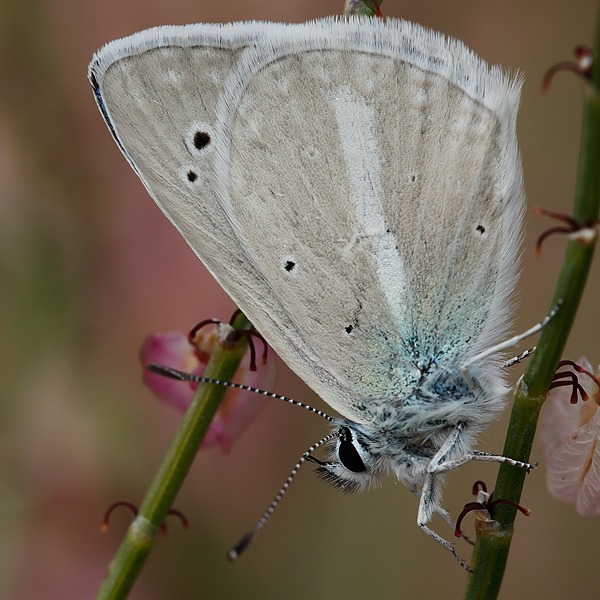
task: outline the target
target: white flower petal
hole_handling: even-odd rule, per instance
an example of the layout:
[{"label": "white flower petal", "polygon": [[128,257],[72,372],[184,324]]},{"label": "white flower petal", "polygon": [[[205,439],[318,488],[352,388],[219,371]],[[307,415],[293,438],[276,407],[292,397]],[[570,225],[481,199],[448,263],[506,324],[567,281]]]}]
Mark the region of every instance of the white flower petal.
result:
[{"label": "white flower petal", "polygon": [[547,471],[547,483],[550,493],[557,498],[566,502],[577,503],[577,510],[583,516],[595,514],[600,514],[600,448],[598,448],[600,440],[600,411],[597,411],[593,418],[573,433],[560,439],[553,450],[548,454]]}]

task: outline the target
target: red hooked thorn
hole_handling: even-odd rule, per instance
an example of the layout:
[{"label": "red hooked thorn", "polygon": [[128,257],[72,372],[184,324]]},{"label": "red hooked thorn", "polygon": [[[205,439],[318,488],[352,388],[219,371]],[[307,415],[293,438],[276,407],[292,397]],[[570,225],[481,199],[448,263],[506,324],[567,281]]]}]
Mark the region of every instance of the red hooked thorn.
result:
[{"label": "red hooked thorn", "polygon": [[476,511],[486,511],[491,520],[493,512],[495,506],[500,503],[512,506],[520,511],[526,516],[530,516],[530,510],[521,506],[514,501],[503,499],[493,500],[493,492],[487,496],[487,486],[483,481],[479,480],[473,485],[473,493],[478,494],[481,490],[487,498],[481,502],[481,501],[466,503],[457,520],[455,531],[454,533],[457,538],[463,535],[460,528],[462,522],[464,518],[469,512]]},{"label": "red hooked thorn", "polygon": [[544,240],[552,234],[559,233],[571,234],[586,228],[593,228],[598,224],[598,220],[594,220],[581,226],[575,219],[569,215],[550,211],[538,206],[534,206],[533,209],[534,213],[538,216],[546,216],[564,222],[566,226],[550,228],[539,236],[536,245],[536,256],[538,259],[541,255],[541,250]]},{"label": "red hooked thorn", "polygon": [[[581,397],[582,401],[588,401],[589,396],[579,382],[576,373],[569,371],[558,372],[554,375],[552,384],[551,384],[549,389],[552,389],[565,386],[572,386],[572,391],[570,401],[571,404],[576,404],[578,400],[578,393]],[[591,373],[583,368],[575,362],[568,360],[563,360],[559,362],[558,368],[565,366],[570,366],[579,373],[582,373],[590,377],[600,389],[600,381]],[[569,381],[560,381],[567,379]]]},{"label": "red hooked thorn", "polygon": [[585,80],[590,82],[594,57],[592,50],[586,46],[580,45],[575,48],[574,53],[577,60],[576,62],[569,61],[558,63],[551,67],[546,73],[543,80],[541,88],[544,94],[548,91],[551,81],[556,73],[560,71],[570,71],[575,73]]},{"label": "red hooked thorn", "polygon": [[132,511],[134,518],[138,516],[138,510],[137,506],[130,502],[124,500],[120,500],[113,503],[109,506],[105,513],[103,521],[101,528],[102,532],[107,532],[109,525],[109,520],[110,516],[115,508],[122,506],[126,506]]}]

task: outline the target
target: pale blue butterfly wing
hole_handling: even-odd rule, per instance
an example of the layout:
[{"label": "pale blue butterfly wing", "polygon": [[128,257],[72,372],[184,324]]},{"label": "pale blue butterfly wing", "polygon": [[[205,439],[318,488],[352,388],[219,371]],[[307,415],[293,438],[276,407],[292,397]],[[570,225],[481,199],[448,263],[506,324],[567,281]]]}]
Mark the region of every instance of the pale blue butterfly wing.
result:
[{"label": "pale blue butterfly wing", "polygon": [[[120,144],[154,198],[225,289],[290,367],[343,416],[368,426],[374,413],[404,406],[415,390],[435,368],[450,368],[505,336],[508,296],[514,283],[523,206],[521,175],[515,130],[520,85],[482,62],[459,43],[400,20],[325,20],[299,25],[260,24],[204,25],[151,30],[105,47],[90,68],[105,112]],[[489,390],[485,401],[492,405],[499,401],[500,381],[495,369],[483,365],[475,375]],[[438,377],[429,391],[447,393]],[[206,146],[194,137],[199,131],[211,136]],[[454,396],[465,395],[461,385]]]}]

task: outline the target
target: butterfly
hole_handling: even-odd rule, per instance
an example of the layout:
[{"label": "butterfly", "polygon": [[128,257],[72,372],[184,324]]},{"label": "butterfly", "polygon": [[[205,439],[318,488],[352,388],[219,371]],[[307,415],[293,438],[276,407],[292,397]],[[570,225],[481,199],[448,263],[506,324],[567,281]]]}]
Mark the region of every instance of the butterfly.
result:
[{"label": "butterfly", "polygon": [[506,390],[497,347],[510,325],[510,296],[515,285],[525,197],[515,128],[522,80],[488,65],[460,42],[400,19],[328,18],[301,24],[254,22],[157,27],[108,44],[95,55],[88,72],[97,102],[114,139],[152,197],[225,290],[284,361],[336,411],[330,461],[319,463],[318,473],[334,485],[350,492],[377,484],[390,472],[419,497],[418,526],[450,551],[467,568],[450,543],[426,526],[436,511],[452,522],[440,503],[443,474],[473,459],[503,462],[526,468],[531,465],[472,449],[477,436],[503,409]]}]

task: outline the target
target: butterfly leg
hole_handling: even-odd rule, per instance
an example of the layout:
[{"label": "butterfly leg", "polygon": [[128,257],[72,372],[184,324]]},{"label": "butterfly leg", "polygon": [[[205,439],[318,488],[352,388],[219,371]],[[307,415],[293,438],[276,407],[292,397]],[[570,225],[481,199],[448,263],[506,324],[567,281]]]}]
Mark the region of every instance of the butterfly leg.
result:
[{"label": "butterfly leg", "polygon": [[496,462],[506,464],[523,468],[529,471],[537,468],[537,464],[523,462],[507,457],[474,450],[471,458],[472,460],[487,461]]},{"label": "butterfly leg", "polygon": [[[443,518],[451,527],[454,532],[456,529],[456,524],[450,515],[449,512],[442,507],[438,505],[433,511]],[[421,498],[421,491],[413,484],[408,484],[408,490],[420,500]],[[461,531],[461,537],[470,544],[474,546],[474,542],[466,535]]]},{"label": "butterfly leg", "polygon": [[462,440],[465,425],[461,424],[454,428],[428,465],[420,495],[417,523],[426,534],[452,553],[461,566],[466,570],[470,570],[469,566],[457,553],[452,544],[426,526],[435,512],[439,512],[441,500],[441,480],[438,473],[448,469],[443,468],[437,472],[438,467],[446,465],[449,461],[449,455],[459,456],[467,453]]},{"label": "butterfly leg", "polygon": [[489,348],[470,358],[459,365],[459,370],[471,389],[476,392],[479,388],[470,375],[469,371],[469,367],[473,364],[487,357],[517,345],[523,340],[541,331],[547,324],[557,313],[563,301],[561,299],[548,314],[545,319],[525,332],[510,339]]},{"label": "butterfly leg", "polygon": [[528,469],[536,468],[535,465],[518,461],[505,457],[477,451],[470,450],[463,441],[463,432],[466,424],[462,423],[454,428],[429,463],[420,496],[417,524],[426,534],[452,553],[461,566],[470,572],[469,566],[457,553],[452,544],[430,529],[427,524],[436,512],[450,522],[443,514],[444,510],[440,507],[441,497],[440,474],[454,469],[472,460],[480,460],[504,463]]},{"label": "butterfly leg", "polygon": [[534,354],[535,349],[535,345],[534,347],[529,349],[525,351],[519,355],[510,359],[500,366],[501,369],[506,369],[518,364],[523,360]]},{"label": "butterfly leg", "polygon": [[527,463],[512,459],[508,457],[477,451],[471,451],[470,453],[453,460],[448,460],[434,464],[430,464],[428,471],[434,474],[438,474],[450,471],[472,460],[485,461],[500,463],[518,467],[525,469],[529,471],[537,468],[537,464]]},{"label": "butterfly leg", "polygon": [[417,523],[422,530],[429,536],[450,552],[465,570],[471,571],[470,567],[458,554],[452,544],[437,534],[426,525],[433,515],[433,513],[438,511],[441,495],[441,488],[438,476],[427,472],[420,496],[419,508],[418,512]]},{"label": "butterfly leg", "polygon": [[433,474],[439,474],[450,471],[472,460],[487,461],[507,464],[529,470],[537,468],[536,465],[515,460],[511,458],[470,449],[462,443],[462,432],[464,429],[464,424],[459,424],[451,433],[428,465],[427,472]]},{"label": "butterfly leg", "polygon": [[[434,512],[441,516],[452,528],[453,530],[457,527],[455,523],[448,512],[440,506],[434,507]],[[420,500],[422,496],[421,492],[416,485],[410,484],[408,487],[409,491],[414,495]]]},{"label": "butterfly leg", "polygon": [[463,441],[463,432],[465,427],[465,423],[460,423],[454,428],[430,462],[427,468],[427,473],[432,474],[438,474],[450,471],[468,462],[473,459],[473,453]]}]

